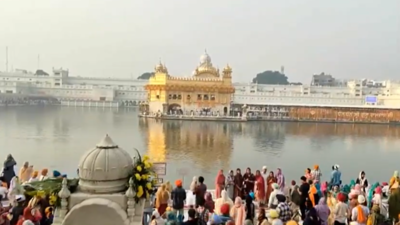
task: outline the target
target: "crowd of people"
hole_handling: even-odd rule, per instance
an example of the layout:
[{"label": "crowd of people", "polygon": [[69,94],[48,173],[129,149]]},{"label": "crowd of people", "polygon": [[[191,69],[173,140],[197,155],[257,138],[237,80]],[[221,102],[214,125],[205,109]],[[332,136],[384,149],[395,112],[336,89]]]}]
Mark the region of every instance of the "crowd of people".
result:
[{"label": "crowd of people", "polygon": [[[394,221],[399,225],[400,207],[400,177],[396,170],[389,182],[373,183],[367,180],[365,171],[361,171],[357,179],[353,180],[348,184],[343,184],[341,178],[341,172],[338,165],[332,166],[332,171],[327,181],[321,181],[322,175],[319,165],[315,165],[313,169],[307,168],[300,178],[300,184],[293,180],[288,185],[281,169],[277,169],[275,173],[264,166],[253,174],[249,167],[242,175],[241,169],[231,170],[225,175],[223,169],[219,171],[213,183],[213,191],[208,188],[202,176],[193,178],[189,190],[185,190],[181,180],[175,180],[175,188],[168,182],[162,184],[154,194],[153,211],[151,219],[151,225],[176,225],[180,224],[191,225],[217,225],[221,224],[236,225],[296,225],[300,223],[307,225],[342,225],[346,224],[373,225],[389,224]],[[8,199],[11,205],[4,207],[0,204],[0,225],[52,225],[53,209],[48,199],[36,199],[28,202],[23,192],[19,193],[14,192],[15,182],[26,183],[37,181],[67,177],[54,170],[52,176],[48,174],[48,169],[43,169],[40,173],[26,161],[17,175],[14,170],[17,161],[9,154],[3,165],[0,187],[0,199]],[[188,218],[184,218],[186,209]]]},{"label": "crowd of people", "polygon": [[[7,157],[3,165],[3,170],[1,171],[0,182],[0,225],[51,225],[53,222],[53,206],[51,205],[51,201],[48,197],[27,199],[24,193],[24,190],[18,190],[17,183],[26,184],[36,181],[41,181],[49,179],[59,179],[67,176],[57,171],[53,171],[52,175],[48,175],[48,169],[44,168],[40,172],[27,162],[26,161],[20,169],[18,174],[15,173],[14,168],[17,163],[11,154],[7,156]],[[3,205],[5,200],[9,203],[5,206]]]},{"label": "crowd of people", "polygon": [[[177,179],[175,189],[166,184],[161,185],[156,194],[155,207],[151,221],[152,225],[175,224],[198,224],[203,225],[207,224],[264,225],[295,225],[301,223],[305,225],[342,225],[346,224],[373,225],[390,224],[395,221],[399,225],[400,207],[400,179],[397,170],[389,182],[377,183],[373,184],[368,182],[365,171],[361,171],[358,178],[346,185],[342,183],[339,165],[332,166],[332,173],[328,176],[329,181],[321,182],[322,174],[319,166],[315,165],[313,169],[307,168],[301,177],[299,186],[293,179],[290,184],[286,184],[285,177],[279,167],[275,173],[264,167],[253,174],[248,167],[243,175],[240,170],[230,171],[225,175],[221,169],[214,180],[215,190],[214,197],[205,184],[203,177],[194,177],[189,190],[185,191],[182,187],[182,182]],[[188,212],[188,218],[183,219],[183,210],[185,205],[189,207]]]}]

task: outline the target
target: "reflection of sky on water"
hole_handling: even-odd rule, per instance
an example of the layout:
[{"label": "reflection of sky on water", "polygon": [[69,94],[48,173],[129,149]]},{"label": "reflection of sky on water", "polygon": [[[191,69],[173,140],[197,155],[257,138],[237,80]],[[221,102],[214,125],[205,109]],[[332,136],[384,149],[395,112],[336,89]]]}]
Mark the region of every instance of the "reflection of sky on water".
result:
[{"label": "reflection of sky on water", "polygon": [[95,146],[107,132],[119,146],[134,155],[134,147],[143,152],[151,153],[167,161],[167,178],[173,180],[184,174],[186,180],[195,175],[204,175],[208,181],[212,182],[218,169],[222,168],[226,170],[240,168],[244,169],[249,166],[255,170],[267,165],[271,169],[282,168],[288,179],[298,179],[305,169],[316,164],[320,164],[326,180],[333,164],[340,164],[345,181],[356,177],[361,169],[366,171],[368,178],[374,180],[383,178],[388,179],[394,170],[397,170],[398,161],[395,155],[399,145],[400,127],[376,125],[326,124],[301,123],[261,122],[237,123],[173,121],[157,122],[153,120],[146,121],[138,118],[136,109],[127,110],[43,107],[19,107],[15,108],[0,108],[1,119],[0,124],[0,157],[5,157],[7,153],[12,153],[21,165],[26,159],[39,168],[46,167],[67,172],[74,176],[79,159],[83,152]]}]

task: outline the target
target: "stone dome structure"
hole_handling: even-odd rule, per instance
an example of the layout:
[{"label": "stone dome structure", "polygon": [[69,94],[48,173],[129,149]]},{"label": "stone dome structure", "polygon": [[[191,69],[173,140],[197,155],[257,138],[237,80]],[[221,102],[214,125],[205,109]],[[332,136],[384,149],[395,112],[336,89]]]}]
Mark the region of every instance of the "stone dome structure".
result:
[{"label": "stone dome structure", "polygon": [[129,153],[124,150],[119,148],[107,134],[96,147],[86,152],[81,158],[79,164],[79,188],[81,192],[98,193],[107,193],[118,192],[126,190],[128,180],[133,170],[133,160],[129,154]]}]

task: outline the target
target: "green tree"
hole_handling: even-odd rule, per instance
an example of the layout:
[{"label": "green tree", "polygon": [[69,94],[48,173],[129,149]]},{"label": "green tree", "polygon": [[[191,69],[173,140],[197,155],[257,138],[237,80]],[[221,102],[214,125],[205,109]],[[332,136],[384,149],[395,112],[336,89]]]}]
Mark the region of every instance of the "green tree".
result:
[{"label": "green tree", "polygon": [[264,72],[257,74],[255,78],[253,78],[253,83],[264,84],[276,84],[285,85],[289,84],[287,76],[277,71],[264,71]]},{"label": "green tree", "polygon": [[152,77],[155,73],[153,72],[146,72],[144,73],[138,77],[136,78],[138,79],[149,80],[151,76]]}]

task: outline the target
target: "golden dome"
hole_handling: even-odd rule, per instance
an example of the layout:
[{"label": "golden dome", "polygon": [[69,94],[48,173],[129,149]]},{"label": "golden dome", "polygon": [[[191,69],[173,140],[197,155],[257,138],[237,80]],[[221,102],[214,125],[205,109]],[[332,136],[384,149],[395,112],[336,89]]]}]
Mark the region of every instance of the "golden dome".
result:
[{"label": "golden dome", "polygon": [[165,65],[162,64],[160,60],[159,65],[158,63],[155,67],[155,72],[158,73],[168,73],[168,71]]},{"label": "golden dome", "polygon": [[232,69],[228,63],[224,69],[224,71],[231,72],[232,72]]},{"label": "golden dome", "polygon": [[219,70],[215,68],[212,64],[211,58],[205,50],[205,52],[202,56],[201,54],[199,66],[197,67],[193,73],[194,76],[204,75],[205,76],[219,77]]}]

